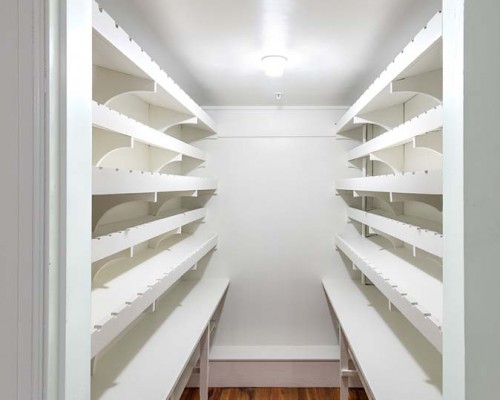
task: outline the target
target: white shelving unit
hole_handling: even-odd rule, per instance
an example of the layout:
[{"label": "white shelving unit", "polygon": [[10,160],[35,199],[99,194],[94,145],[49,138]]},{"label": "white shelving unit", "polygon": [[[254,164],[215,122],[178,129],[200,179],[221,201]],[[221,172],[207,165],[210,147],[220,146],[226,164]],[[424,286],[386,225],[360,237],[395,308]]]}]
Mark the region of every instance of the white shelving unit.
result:
[{"label": "white shelving unit", "polygon": [[[348,204],[346,233],[337,236],[335,242],[346,263],[336,267],[336,280],[324,281],[325,289],[340,326],[341,400],[347,400],[350,376],[359,375],[373,399],[441,399],[442,303],[442,268],[443,246],[442,221],[443,190],[442,169],[443,148],[442,139],[443,112],[442,103],[442,15],[438,12],[344,115],[337,125],[337,135],[350,139],[354,145],[346,154],[347,161],[359,171],[357,176],[337,181],[335,187]],[[361,283],[353,281],[358,276]]]},{"label": "white shelving unit", "polygon": [[92,240],[92,262],[98,261],[126,249],[133,249],[134,246],[167,233],[188,224],[204,218],[206,214],[205,208],[188,211],[182,211],[178,214],[163,218],[156,219],[146,218],[143,222],[128,229],[97,237]]},{"label": "white shelving unit", "polygon": [[[126,32],[118,26],[112,18],[94,2],[93,9],[93,62],[94,66],[105,70],[102,81],[94,87],[94,92],[100,94],[98,103],[104,104],[117,95],[134,91],[149,104],[170,110],[170,115],[174,112],[180,113],[189,119],[196,118],[196,126],[215,133],[215,123],[141,48],[138,44],[134,42]],[[166,124],[167,128],[172,124]]]},{"label": "white shelving unit", "polygon": [[94,167],[93,172],[93,195],[125,194],[134,193],[149,193],[168,192],[198,190],[214,190],[218,187],[216,179],[185,176],[170,175],[158,173],[139,171],[112,169],[113,168]]},{"label": "white shelving unit", "polygon": [[385,247],[386,243],[378,238],[364,238],[358,235],[351,237],[336,236],[336,245],[370,281],[374,285],[386,296],[391,305],[394,305],[440,352],[442,348],[442,273],[438,265],[433,261],[422,257],[418,258],[414,257],[408,250],[403,248],[389,249]]},{"label": "white shelving unit", "polygon": [[143,312],[157,301],[159,297],[180,279],[184,274],[197,265],[200,260],[217,246],[217,234],[194,235],[180,234],[171,237],[166,240],[155,249],[148,249],[133,257],[122,257],[104,269],[95,271],[92,294],[92,356],[96,355],[136,319]]},{"label": "white shelving unit", "polygon": [[394,175],[372,176],[368,177],[350,178],[337,181],[336,186],[337,190],[361,191],[366,192],[378,192],[397,193],[414,194],[437,195],[442,195],[442,171],[430,171],[428,172],[417,172]]},{"label": "white shelving unit", "polygon": [[211,327],[210,323],[227,289],[229,281],[225,279],[207,279],[200,281],[185,281],[178,284],[175,288],[159,301],[155,312],[146,315],[100,358],[92,384],[92,398],[105,400],[140,399],[166,399],[179,400],[182,390],[175,390],[184,387],[201,354],[205,349],[199,348],[198,343],[202,342],[202,346],[208,345],[202,336],[209,334]]},{"label": "white shelving unit", "polygon": [[384,71],[370,86],[338,122],[336,127],[338,132],[347,131],[362,122],[363,116],[366,118],[369,113],[390,108],[396,105],[403,104],[412,98],[416,92],[427,92],[433,96],[442,98],[442,91],[436,83],[436,77],[431,73],[442,69],[442,17],[440,12],[432,19],[402,51]]},{"label": "white shelving unit", "polygon": [[[442,106],[440,105],[419,115],[407,122],[369,141],[368,141],[348,152],[347,157],[349,161],[364,157],[368,157],[372,154],[382,150],[400,146],[407,143],[412,143],[415,147],[423,145],[422,137],[425,137],[441,130],[443,123]],[[438,143],[433,149],[438,152],[442,152],[442,139],[440,148]]]},{"label": "white shelving unit", "polygon": [[[441,385],[442,376],[440,355],[402,315],[389,310],[383,298],[375,287],[366,286],[357,281],[352,280],[346,271],[342,271],[333,278],[324,280],[323,285],[328,299],[340,324],[341,364],[343,355],[352,359],[357,367],[357,371],[371,399],[396,400],[402,399],[411,400],[437,400],[442,398]],[[346,380],[353,374],[348,365],[341,365],[342,380]],[[347,393],[344,387],[343,394]]]},{"label": "white shelving unit", "polygon": [[111,151],[123,147],[124,136],[131,139],[126,143],[132,147],[135,141],[141,142],[145,144],[201,160],[206,160],[206,156],[205,152],[176,138],[163,134],[163,133],[107,107],[94,101],[92,110],[93,116],[93,125],[105,131],[120,134],[121,137],[113,138],[116,140],[109,140],[108,148],[105,150]]},{"label": "white shelving unit", "polygon": [[412,255],[416,256],[416,249],[418,248],[436,256],[442,258],[443,252],[443,240],[441,225],[418,217],[392,215],[391,213],[381,210],[364,211],[350,207],[347,211],[347,216],[352,219],[404,242],[414,247]]},{"label": "white shelving unit", "polygon": [[227,279],[211,279],[199,278],[204,273],[189,271],[205,268],[210,254],[217,247],[217,234],[205,227],[206,211],[204,206],[217,188],[217,180],[204,175],[201,168],[208,155],[196,146],[199,141],[215,138],[215,123],[115,22],[95,1],[93,8],[93,159],[92,187],[93,205],[92,228],[92,313],[91,317],[92,399],[111,399],[178,400],[195,366],[200,365],[200,400],[208,400],[208,356],[211,333],[229,283]]}]

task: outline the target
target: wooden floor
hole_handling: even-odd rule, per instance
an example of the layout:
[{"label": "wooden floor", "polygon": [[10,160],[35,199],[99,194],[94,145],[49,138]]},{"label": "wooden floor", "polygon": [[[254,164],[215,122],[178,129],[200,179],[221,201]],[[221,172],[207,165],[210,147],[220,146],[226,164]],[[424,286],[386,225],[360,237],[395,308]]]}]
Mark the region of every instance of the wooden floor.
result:
[{"label": "wooden floor", "polygon": [[[339,388],[212,388],[209,392],[209,400],[339,400]],[[186,388],[180,400],[199,400],[199,392],[197,388]],[[368,398],[362,389],[350,389],[349,400],[368,400]]]}]

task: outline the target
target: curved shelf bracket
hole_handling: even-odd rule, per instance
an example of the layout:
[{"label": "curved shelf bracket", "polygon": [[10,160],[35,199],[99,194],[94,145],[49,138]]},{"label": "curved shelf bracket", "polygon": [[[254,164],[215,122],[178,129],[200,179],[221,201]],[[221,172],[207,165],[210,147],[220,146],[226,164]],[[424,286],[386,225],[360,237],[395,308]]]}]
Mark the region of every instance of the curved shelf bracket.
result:
[{"label": "curved shelf bracket", "polygon": [[156,193],[140,193],[134,194],[106,195],[92,196],[92,230],[94,232],[99,222],[104,215],[113,208],[119,205],[126,203],[139,201],[146,202],[156,202],[158,197]]},{"label": "curved shelf bracket", "polygon": [[440,131],[435,131],[427,133],[426,134],[417,136],[413,138],[413,148],[422,148],[427,149],[436,153],[442,156],[443,154],[443,138],[442,131],[438,130]]},{"label": "curved shelf bracket", "polygon": [[[91,376],[93,376],[97,373],[98,355],[95,355],[91,360]],[[96,329],[96,327],[93,328]]]},{"label": "curved shelf bracket", "polygon": [[214,140],[217,138],[217,134],[213,132],[206,130],[199,126],[191,125],[183,125],[182,130],[182,140],[187,143],[193,143],[200,140]]},{"label": "curved shelf bracket", "polygon": [[395,202],[399,202],[412,201],[424,203],[429,205],[433,207],[439,211],[443,211],[443,199],[442,195],[419,194],[403,193],[390,193],[391,201]]},{"label": "curved shelf bracket", "polygon": [[132,137],[108,131],[97,128],[93,128],[93,153],[92,151],[93,159],[93,166],[101,166],[103,161],[107,156],[116,151],[122,149],[130,149],[134,148],[134,140]]},{"label": "curved shelf bracket", "polygon": [[405,245],[403,241],[385,233],[374,228],[370,226],[369,229],[369,233],[371,234],[375,234],[384,238],[391,243],[391,244],[395,249],[397,248],[401,248]]},{"label": "curved shelf bracket", "polygon": [[185,197],[183,200],[183,206],[188,209],[202,208],[207,207],[207,205],[213,197],[217,195],[214,191],[203,191],[199,190],[196,197]]},{"label": "curved shelf bracket", "polygon": [[404,172],[404,154],[402,148],[394,147],[390,148],[371,153],[369,157],[370,161],[377,161],[382,163],[386,165],[391,169],[393,173],[398,174]]},{"label": "curved shelf bracket", "polygon": [[148,245],[149,248],[156,250],[164,240],[171,238],[174,235],[183,233],[182,232],[182,228],[180,227],[170,231],[166,232],[154,238],[149,240]]},{"label": "curved shelf bracket", "polygon": [[413,247],[413,256],[416,257],[422,257],[427,259],[431,261],[436,264],[437,267],[442,267],[442,258],[439,257],[435,255],[429,253],[419,248]]},{"label": "curved shelf bracket", "polygon": [[182,161],[182,158],[177,160],[171,160],[173,161],[167,163],[161,167],[161,168],[158,172],[160,173],[173,175],[177,175],[181,173],[182,173],[183,159]]},{"label": "curved shelf bracket", "polygon": [[185,125],[183,124],[195,125],[198,123],[198,119],[192,116],[184,114],[158,106],[150,105],[149,108],[149,125],[155,129],[163,132],[167,132],[171,128],[178,125]]},{"label": "curved shelf bracket", "polygon": [[352,141],[361,142],[363,133],[363,126],[359,125],[354,125],[354,126],[347,130],[336,133],[334,137],[336,141]]},{"label": "curved shelf bracket", "polygon": [[154,147],[149,147],[149,156],[150,172],[161,172],[163,168],[172,163],[177,162],[182,162],[183,158],[182,154]]},{"label": "curved shelf bracket", "polygon": [[353,197],[370,197],[378,199],[385,203],[394,216],[403,214],[403,203],[396,201],[391,201],[390,193],[382,192],[358,191],[353,191]]},{"label": "curved shelf bracket", "polygon": [[188,174],[196,169],[200,168],[204,168],[203,164],[206,161],[195,158],[187,156],[184,156],[182,162],[182,173],[184,174]]},{"label": "curved shelf bracket", "polygon": [[443,69],[437,70],[405,78],[392,82],[390,87],[391,93],[409,92],[414,93],[418,93],[430,96],[442,103],[443,97]]},{"label": "curved shelf bracket", "polygon": [[181,174],[183,175],[188,174],[196,169],[201,168],[205,168],[201,165],[205,162],[201,160],[182,155],[177,156],[179,157],[175,157],[161,165],[156,172],[167,174],[177,175]]},{"label": "curved shelf bracket", "polygon": [[100,104],[105,105],[118,96],[124,94],[134,92],[156,92],[156,84],[153,80],[138,77],[97,66],[93,66],[93,92],[92,96],[94,100]]},{"label": "curved shelf bracket", "polygon": [[191,191],[166,192],[157,193],[157,198],[155,202],[150,203],[149,208],[149,214],[154,216],[158,216],[160,212],[166,204],[170,201],[175,198],[182,197],[198,197],[198,191],[196,190]]},{"label": "curved shelf bracket", "polygon": [[210,199],[214,196],[217,196],[217,189],[207,189],[205,190],[198,190],[196,195],[197,199],[200,199],[203,204],[204,207]]},{"label": "curved shelf bracket", "polygon": [[391,107],[370,112],[353,117],[353,124],[371,124],[376,125],[381,127],[387,131],[391,130],[400,125],[404,123],[404,108],[402,104]]},{"label": "curved shelf bracket", "polygon": [[106,267],[118,260],[122,259],[131,258],[133,257],[133,247],[131,247],[109,256],[105,258],[92,263],[92,280],[94,280],[97,275]]}]

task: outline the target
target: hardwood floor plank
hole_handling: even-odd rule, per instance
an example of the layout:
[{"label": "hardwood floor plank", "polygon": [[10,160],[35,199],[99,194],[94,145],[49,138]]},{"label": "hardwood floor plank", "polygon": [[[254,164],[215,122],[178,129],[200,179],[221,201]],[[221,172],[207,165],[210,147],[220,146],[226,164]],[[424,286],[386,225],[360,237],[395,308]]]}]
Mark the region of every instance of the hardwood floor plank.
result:
[{"label": "hardwood floor plank", "polygon": [[[209,391],[209,400],[340,400],[339,388],[211,388]],[[197,388],[186,388],[183,393],[180,400],[199,400],[199,392]],[[351,389],[349,395],[349,400],[369,400],[363,389]]]}]

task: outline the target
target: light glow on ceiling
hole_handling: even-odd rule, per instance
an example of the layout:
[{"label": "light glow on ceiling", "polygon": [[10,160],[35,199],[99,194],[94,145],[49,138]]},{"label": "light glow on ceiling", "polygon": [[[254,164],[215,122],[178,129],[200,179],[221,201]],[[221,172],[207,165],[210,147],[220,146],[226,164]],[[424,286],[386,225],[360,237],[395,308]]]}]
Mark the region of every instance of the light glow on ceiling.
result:
[{"label": "light glow on ceiling", "polygon": [[280,77],[283,75],[286,64],[288,60],[286,57],[279,55],[269,55],[261,58],[263,68],[267,76],[272,77]]}]

